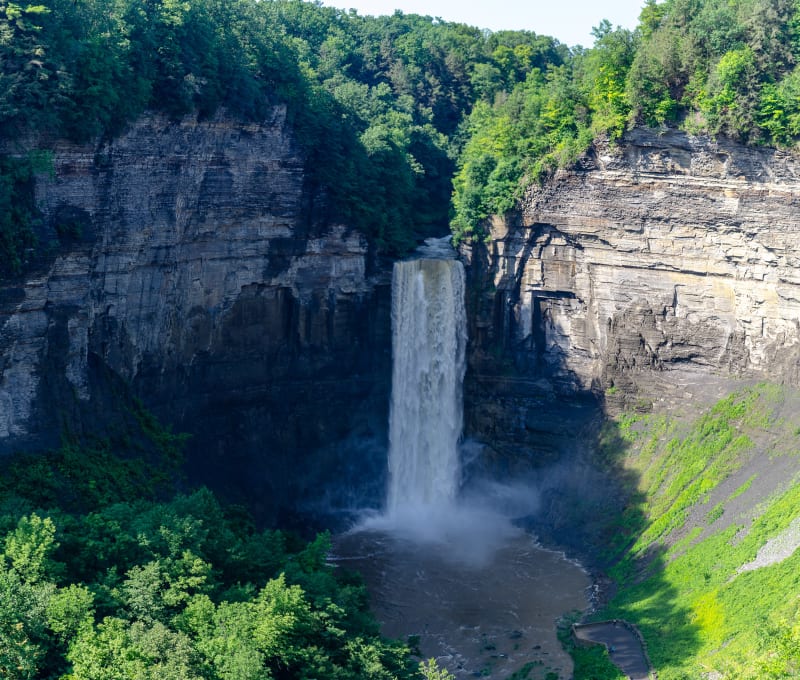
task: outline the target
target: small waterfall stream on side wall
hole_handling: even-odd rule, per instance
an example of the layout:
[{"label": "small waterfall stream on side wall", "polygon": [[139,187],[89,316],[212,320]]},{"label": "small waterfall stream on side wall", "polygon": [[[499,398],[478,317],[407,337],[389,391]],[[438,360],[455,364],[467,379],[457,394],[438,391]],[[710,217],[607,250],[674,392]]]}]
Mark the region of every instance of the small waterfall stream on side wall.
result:
[{"label": "small waterfall stream on side wall", "polygon": [[526,666],[530,678],[571,677],[572,663],[556,639],[556,620],[568,611],[587,608],[587,573],[560,554],[540,548],[532,537],[515,527],[510,518],[530,511],[534,490],[521,490],[491,494],[464,494],[460,489],[459,441],[462,428],[462,384],[465,368],[466,324],[464,308],[464,271],[449,245],[431,245],[421,258],[396,264],[393,277],[393,376],[390,418],[389,484],[385,513],[365,520],[354,530],[335,539],[333,559],[363,573],[384,635],[402,639],[417,634],[423,658],[435,657],[459,678],[478,677],[505,678]]}]

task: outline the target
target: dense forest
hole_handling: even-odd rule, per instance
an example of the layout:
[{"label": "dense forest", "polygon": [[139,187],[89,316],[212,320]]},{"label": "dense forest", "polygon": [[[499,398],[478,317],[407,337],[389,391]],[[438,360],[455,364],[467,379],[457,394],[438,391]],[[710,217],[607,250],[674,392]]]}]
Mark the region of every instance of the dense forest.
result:
[{"label": "dense forest", "polygon": [[494,32],[414,15],[367,17],[301,0],[180,2],[176,0],[47,0],[37,5],[0,2],[0,137],[7,152],[0,160],[0,251],[4,273],[19,273],[30,253],[47,246],[36,242],[36,214],[30,200],[30,178],[46,166],[46,154],[20,155],[13,142],[35,136],[39,152],[56,136],[83,142],[113,137],[145,110],[159,110],[177,119],[191,112],[206,118],[222,107],[244,119],[259,119],[272,104],[284,102],[317,184],[327,190],[335,216],[364,231],[381,252],[394,256],[404,253],[424,236],[445,233],[449,223],[458,240],[480,232],[480,224],[490,215],[511,209],[527,184],[573,162],[596,137],[616,140],[630,125],[679,126],[693,133],[732,136],[748,143],[792,146],[800,134],[800,77],[795,67],[800,47],[800,10],[795,0],[648,0],[634,32],[603,23],[595,28],[593,48],[570,47],[527,31]]},{"label": "dense forest", "polygon": [[451,180],[463,131],[462,122],[476,99],[511,90],[533,68],[544,71],[567,60],[570,52],[552,39],[525,32],[490,34],[478,29],[417,16],[366,17],[297,0],[257,1],[96,0],[50,0],[34,5],[0,2],[0,140],[11,153],[0,161],[0,252],[5,273],[20,272],[28,252],[47,245],[36,242],[35,213],[28,197],[31,174],[42,169],[42,157],[15,156],[14,140],[35,138],[43,151],[56,136],[77,141],[101,140],[116,135],[145,110],[158,110],[178,120],[189,112],[208,118],[221,108],[238,117],[258,121],[273,104],[286,104],[290,123],[307,156],[307,166],[318,186],[326,187],[334,215],[365,232],[380,251],[393,256],[408,251],[422,236],[447,233]]},{"label": "dense forest", "polygon": [[595,45],[590,50],[572,49],[564,63],[530,70],[525,78],[509,89],[490,91],[477,102],[464,125],[466,144],[460,149],[454,187],[452,228],[458,239],[481,233],[480,224],[491,214],[500,214],[513,207],[528,183],[537,181],[556,168],[571,165],[595,138],[616,142],[626,129],[637,125],[678,127],[692,134],[724,135],[746,143],[792,147],[800,136],[800,71],[795,67],[800,53],[800,3],[788,0],[647,0],[641,12],[639,26],[633,31],[612,27],[607,21],[594,28]]},{"label": "dense forest", "polygon": [[359,577],[328,564],[329,541],[326,533],[309,542],[282,531],[258,529],[243,507],[221,505],[208,489],[185,490],[179,494],[183,437],[163,429],[147,411],[137,408],[133,421],[139,424],[126,430],[123,440],[98,440],[86,446],[66,440],[60,449],[45,454],[21,455],[2,461],[0,472],[0,677],[9,680],[263,680],[275,678],[377,679],[446,678],[445,672],[428,663],[423,675],[405,643],[383,640],[369,611],[366,591]]}]

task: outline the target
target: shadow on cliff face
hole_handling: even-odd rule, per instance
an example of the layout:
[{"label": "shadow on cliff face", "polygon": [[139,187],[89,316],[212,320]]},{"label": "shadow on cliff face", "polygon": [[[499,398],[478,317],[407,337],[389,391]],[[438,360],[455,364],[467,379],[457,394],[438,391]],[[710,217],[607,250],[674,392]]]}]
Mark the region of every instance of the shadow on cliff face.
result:
[{"label": "shadow on cliff face", "polygon": [[[667,549],[655,545],[631,552],[650,520],[638,473],[625,466],[629,446],[620,425],[606,415],[621,404],[606,404],[607,396],[600,381],[587,386],[587,375],[579,376],[570,369],[586,358],[579,347],[569,358],[570,336],[549,314],[557,307],[584,304],[554,290],[540,291],[525,283],[513,257],[507,271],[496,271],[498,255],[480,247],[473,251],[469,270],[469,364],[465,384],[465,422],[468,435],[483,443],[466,467],[467,487],[485,488],[488,480],[522,489],[536,502],[528,512],[517,515],[517,523],[537,534],[544,545],[559,548],[576,557],[599,576],[597,605],[609,605],[600,615],[629,619],[642,629],[656,665],[670,665],[658,641],[668,637],[689,655],[698,647],[698,630],[686,608],[678,601],[675,588],[663,577]],[[522,304],[523,292],[530,298]]]},{"label": "shadow on cliff face", "polygon": [[562,446],[558,459],[542,463],[521,455],[510,459],[489,446],[473,445],[473,449],[481,451],[465,466],[464,494],[482,497],[495,496],[498,503],[507,503],[518,524],[533,532],[548,546],[564,549],[594,570],[605,570],[625,547],[620,545],[621,535],[614,523],[624,516],[629,524],[627,542],[635,541],[636,532],[644,525],[640,515],[641,499],[636,495],[637,479],[635,474],[614,463],[602,459],[591,438],[601,436],[597,432],[582,439],[579,434],[569,447]]},{"label": "shadow on cliff face", "polygon": [[[630,444],[623,425],[609,419],[593,432],[577,433],[572,447],[562,449],[560,460],[537,467],[532,465],[524,472],[520,460],[513,465],[492,463],[492,450],[474,441],[470,447],[471,455],[466,458],[464,497],[483,500],[494,497],[493,504],[506,506],[516,525],[534,533],[546,547],[565,550],[568,555],[576,557],[593,572],[596,586],[589,616],[595,620],[622,619],[637,626],[644,638],[651,661],[657,670],[681,666],[682,659],[692,657],[700,649],[699,628],[694,619],[694,612],[679,599],[676,587],[666,578],[667,546],[655,544],[643,546],[636,544],[655,517],[648,517],[648,500],[641,489],[639,473],[626,465]],[[678,649],[682,658],[670,657]]]},{"label": "shadow on cliff face", "polygon": [[350,528],[365,511],[377,511],[383,503],[387,481],[387,443],[384,437],[356,431],[348,437],[323,447],[314,453],[315,464],[297,484],[297,503],[293,508],[284,510],[280,517],[280,525],[303,533],[318,529],[342,531]]},{"label": "shadow on cliff face", "polygon": [[[507,242],[500,253],[498,241],[490,245],[476,244],[470,253],[467,300],[469,324],[468,368],[465,383],[465,422],[467,434],[486,445],[467,470],[469,477],[524,483],[538,499],[539,509],[523,520],[547,543],[564,547],[591,564],[600,565],[604,518],[619,513],[625,506],[626,489],[635,489],[635,483],[621,469],[598,457],[598,444],[605,421],[605,397],[600,384],[587,388],[587,380],[573,372],[563,344],[570,340],[554,320],[553,306],[583,304],[567,291],[532,289],[532,284],[523,282],[523,272],[515,263],[529,259],[535,238],[528,238],[521,244]],[[544,225],[538,225],[545,241],[550,230]],[[515,245],[522,248],[517,256],[509,255]],[[503,257],[512,262],[500,272]]]},{"label": "shadow on cliff face", "polygon": [[644,637],[651,660],[657,669],[680,665],[681,659],[670,658],[669,654],[677,649],[688,659],[700,648],[699,630],[691,610],[679,600],[677,590],[665,577],[667,546],[652,545],[641,548],[636,544],[654,517],[648,517],[647,497],[640,490],[640,474],[625,465],[629,447],[623,426],[609,419],[600,427],[576,433],[571,447],[561,447],[559,460],[538,466],[530,461],[510,460],[488,447],[473,441],[466,459],[464,496],[485,500],[494,495],[494,504],[505,504],[516,525],[534,533],[545,546],[565,550],[568,555],[576,557],[593,572],[596,585],[591,616],[596,619],[623,619],[636,625]]},{"label": "shadow on cliff face", "polygon": [[[331,394],[309,399],[301,408],[294,399],[286,398],[283,405],[267,399],[256,407],[250,404],[231,413],[219,414],[208,418],[209,442],[214,434],[227,426],[219,421],[227,416],[231,433],[214,447],[208,447],[194,452],[198,468],[189,474],[190,481],[210,486],[225,499],[245,505],[260,524],[275,525],[309,536],[320,530],[347,526],[355,508],[377,507],[383,497],[386,475],[386,436],[379,406],[375,406],[376,413],[347,414],[335,430],[322,428],[319,423],[327,424],[321,409],[334,410],[330,404],[321,404],[322,399],[334,400]],[[306,416],[304,430],[300,431],[292,427],[297,414]]]}]

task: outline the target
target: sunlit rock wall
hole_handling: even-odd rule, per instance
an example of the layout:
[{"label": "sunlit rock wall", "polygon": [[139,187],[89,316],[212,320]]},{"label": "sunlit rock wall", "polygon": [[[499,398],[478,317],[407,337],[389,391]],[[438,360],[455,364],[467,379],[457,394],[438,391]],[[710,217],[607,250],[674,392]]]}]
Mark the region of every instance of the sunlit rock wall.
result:
[{"label": "sunlit rock wall", "polygon": [[[472,349],[468,388],[472,396],[468,422],[477,435],[503,428],[528,445],[558,429],[558,414],[534,405],[557,393],[565,404],[581,396],[618,407],[622,402],[642,408],[683,403],[731,381],[765,379],[800,384],[800,158],[787,152],[743,147],[727,141],[692,138],[682,133],[635,130],[614,148],[599,144],[573,170],[563,171],[526,195],[520,215],[493,224],[490,241],[468,252],[472,285]],[[495,393],[495,404],[511,398],[511,408],[497,409],[481,395]],[[564,439],[576,430],[567,417]]]}]

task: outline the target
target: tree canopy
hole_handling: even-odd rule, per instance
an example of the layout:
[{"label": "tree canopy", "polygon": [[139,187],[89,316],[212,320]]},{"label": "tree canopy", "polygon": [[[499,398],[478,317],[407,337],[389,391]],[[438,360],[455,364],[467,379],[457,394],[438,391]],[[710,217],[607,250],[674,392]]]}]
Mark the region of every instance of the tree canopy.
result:
[{"label": "tree canopy", "polygon": [[[646,0],[636,30],[617,29],[605,20],[595,28],[592,48],[568,48],[551,38],[526,31],[491,32],[410,13],[375,18],[299,0],[41,0],[37,4],[0,2],[0,137],[7,149],[34,133],[46,152],[48,139],[101,140],[118,134],[145,110],[158,110],[177,119],[187,114],[210,116],[221,107],[242,119],[260,120],[272,104],[285,103],[292,128],[305,151],[310,179],[328,195],[332,217],[363,231],[382,254],[401,256],[425,236],[446,234],[449,224],[458,239],[481,235],[481,223],[490,215],[512,208],[526,187],[555,168],[571,164],[598,135],[614,141],[631,125],[676,126],[693,133],[730,136],[746,143],[794,146],[800,134],[800,77],[796,68],[800,42],[800,13],[797,0]],[[19,153],[0,159],[0,248],[2,275],[19,273],[39,248],[31,187],[36,165]]]},{"label": "tree canopy", "polygon": [[527,185],[542,178],[552,169],[572,164],[597,136],[616,141],[626,129],[638,125],[678,127],[694,134],[724,135],[745,143],[795,147],[800,137],[800,79],[797,65],[800,49],[800,3],[791,0],[646,0],[635,31],[614,28],[606,20],[594,29],[595,44],[590,50],[574,49],[563,62],[534,68],[504,96],[491,98],[474,107],[465,124],[468,139],[459,157],[453,197],[453,229],[457,239],[483,235],[482,222],[490,215],[512,208]]},{"label": "tree canopy", "polygon": [[[451,184],[462,119],[477,99],[491,98],[523,81],[531,69],[562,63],[568,52],[553,39],[522,31],[493,34],[466,26],[398,12],[388,17],[368,17],[299,0],[40,0],[37,4],[0,2],[0,142],[28,139],[32,131],[46,149],[47,141],[62,136],[82,143],[117,136],[145,110],[158,110],[176,119],[190,113],[207,118],[221,107],[245,120],[260,120],[273,103],[287,104],[289,122],[305,151],[312,182],[326,191],[334,217],[364,231],[381,252],[394,256],[404,253],[423,237],[448,233]],[[30,253],[46,244],[35,243],[36,212],[30,201],[30,164],[17,157],[2,160],[0,171],[0,251],[5,275],[21,272]]]},{"label": "tree canopy", "polygon": [[142,431],[128,430],[119,440],[79,445],[69,441],[56,451],[10,457],[0,461],[0,676],[9,680],[254,680],[310,678],[400,680],[422,677],[405,643],[382,639],[370,613],[365,589],[358,575],[328,565],[329,535],[321,534],[309,542],[292,534],[258,527],[242,507],[222,505],[208,489],[174,491],[185,484],[177,473],[184,437],[167,431],[149,414],[137,406]]}]

